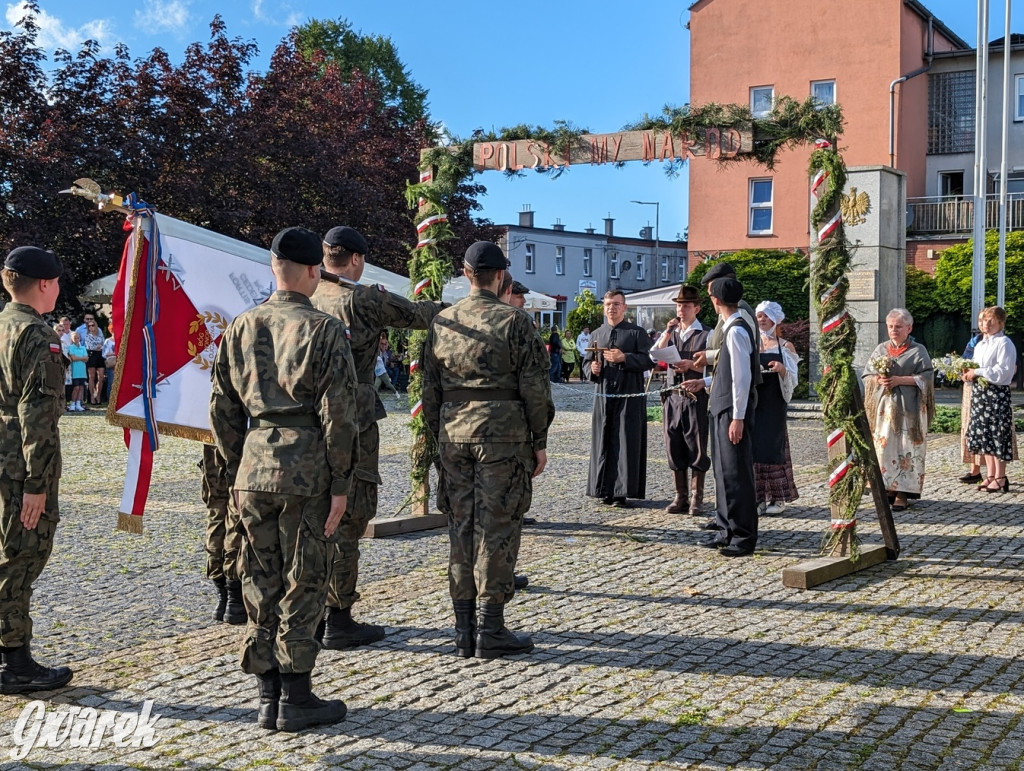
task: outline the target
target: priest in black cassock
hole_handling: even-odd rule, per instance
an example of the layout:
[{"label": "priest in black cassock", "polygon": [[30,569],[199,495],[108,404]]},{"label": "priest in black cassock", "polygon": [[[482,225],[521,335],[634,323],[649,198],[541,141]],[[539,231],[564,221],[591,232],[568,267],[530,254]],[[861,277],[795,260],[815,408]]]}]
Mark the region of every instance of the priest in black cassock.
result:
[{"label": "priest in black cassock", "polygon": [[598,387],[593,409],[591,458],[588,479],[587,495],[602,499],[607,506],[627,507],[626,498],[640,499],[645,498],[647,435],[646,398],[640,395],[629,398],[613,398],[619,394],[639,394],[644,392],[644,372],[653,368],[648,352],[653,342],[643,328],[625,320],[625,296],[620,290],[610,290],[604,295],[603,306],[606,323],[593,332],[584,360],[583,370]]}]

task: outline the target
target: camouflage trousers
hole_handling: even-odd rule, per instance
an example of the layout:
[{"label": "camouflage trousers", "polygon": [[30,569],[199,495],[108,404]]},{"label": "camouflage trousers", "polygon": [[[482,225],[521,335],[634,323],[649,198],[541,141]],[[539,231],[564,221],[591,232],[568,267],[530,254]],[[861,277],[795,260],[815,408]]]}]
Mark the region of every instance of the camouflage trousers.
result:
[{"label": "camouflage trousers", "polygon": [[360,597],[356,589],[358,577],[359,542],[369,522],[376,514],[378,499],[379,430],[375,421],[359,434],[360,459],[354,470],[352,487],[348,497],[347,510],[338,526],[337,543],[333,556],[326,606],[343,609],[351,608]]},{"label": "camouflage trousers", "polygon": [[320,647],[312,635],[324,612],[329,559],[337,533],[330,539],[325,538],[324,529],[330,507],[330,494],[313,497],[264,492],[238,491],[239,515],[244,534],[238,562],[248,623],[241,651],[241,668],[245,673],[260,674],[276,668],[285,673],[302,673],[312,671]]},{"label": "camouflage trousers", "polygon": [[532,473],[535,466],[535,456],[529,443],[442,443],[439,448],[442,471],[438,494],[438,506],[448,516],[450,545],[449,572],[450,593],[453,600],[474,600],[495,604],[506,604],[514,596],[514,570],[519,550],[523,514],[530,508],[532,496]]},{"label": "camouflage trousers", "polygon": [[46,565],[52,550],[54,536],[59,520],[58,494],[59,480],[54,479],[47,489],[46,506],[35,529],[31,530],[24,528],[20,520],[22,508],[23,482],[6,479],[0,485],[0,500],[2,504],[0,515],[0,644],[4,647],[19,647],[31,642],[33,626],[29,611],[34,582],[40,575]]},{"label": "camouflage trousers", "polygon": [[238,531],[238,518],[230,504],[230,495],[225,470],[213,445],[204,445],[202,467],[203,471],[202,486],[202,498],[208,509],[205,549],[207,553],[207,577],[214,580],[218,579],[237,580],[236,560],[240,546],[241,535]]}]

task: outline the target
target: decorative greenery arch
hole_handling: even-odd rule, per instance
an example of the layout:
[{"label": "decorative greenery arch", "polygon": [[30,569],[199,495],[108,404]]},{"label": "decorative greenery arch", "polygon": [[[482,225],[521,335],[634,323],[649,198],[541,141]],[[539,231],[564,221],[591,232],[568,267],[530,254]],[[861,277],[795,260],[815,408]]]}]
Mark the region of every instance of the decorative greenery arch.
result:
[{"label": "decorative greenery arch", "polygon": [[[840,106],[824,106],[810,98],[802,102],[780,96],[769,117],[755,118],[747,106],[711,104],[664,109],[658,118],[646,117],[624,129],[692,139],[702,144],[729,131],[752,130],[753,144],[749,153],[718,154],[714,162],[733,163],[750,160],[772,170],[781,150],[813,143],[809,172],[817,202],[811,215],[818,242],[811,270],[811,293],[818,319],[824,319],[820,341],[820,392],[830,448],[844,441],[849,453],[831,458],[829,465],[832,520],[823,540],[822,552],[848,549],[853,559],[857,558],[856,513],[868,478],[880,477],[853,367],[857,328],[846,307],[849,283],[846,276],[851,260],[839,205],[847,171],[836,143],[844,128]],[[409,264],[411,282],[424,299],[440,300],[443,284],[450,277],[453,262],[443,245],[454,237],[445,218],[445,201],[479,169],[474,166],[474,146],[481,143],[531,140],[548,149],[551,156],[567,158],[587,147],[587,132],[560,121],[553,130],[522,125],[421,151],[421,181],[407,188],[409,207],[419,207],[418,241]],[[419,411],[422,384],[414,369],[409,388],[414,439],[411,451],[413,494],[422,504],[429,495],[428,473],[438,451]],[[411,336],[410,351],[414,364],[418,360],[426,334],[418,331]],[[687,158],[673,156],[665,162],[665,173],[675,175]],[[567,162],[536,169],[556,178],[567,169]],[[883,496],[875,498],[880,515],[890,516]],[[509,169],[507,175],[522,175],[522,170]]]}]

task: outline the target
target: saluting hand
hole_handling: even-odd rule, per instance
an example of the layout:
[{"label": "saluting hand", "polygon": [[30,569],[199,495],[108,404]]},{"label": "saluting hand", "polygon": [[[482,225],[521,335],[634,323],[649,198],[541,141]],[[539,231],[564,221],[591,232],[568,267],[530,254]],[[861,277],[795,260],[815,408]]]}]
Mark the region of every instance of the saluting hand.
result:
[{"label": "saluting hand", "polygon": [[347,508],[347,495],[332,495],[330,511],[325,525],[324,534],[327,538],[331,537],[336,530]]}]

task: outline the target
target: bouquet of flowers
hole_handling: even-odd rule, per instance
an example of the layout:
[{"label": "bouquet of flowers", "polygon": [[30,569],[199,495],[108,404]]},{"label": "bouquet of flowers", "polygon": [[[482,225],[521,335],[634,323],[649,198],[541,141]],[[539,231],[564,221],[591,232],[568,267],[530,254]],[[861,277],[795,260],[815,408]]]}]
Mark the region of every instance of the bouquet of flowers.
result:
[{"label": "bouquet of flowers", "polygon": [[[963,373],[970,369],[977,369],[980,365],[976,362],[969,359],[965,359],[955,354],[951,354],[941,359],[932,359],[933,369],[943,377],[948,382],[952,382],[962,380]],[[985,387],[989,382],[983,377],[978,377],[974,382],[978,383],[981,388]]]},{"label": "bouquet of flowers", "polygon": [[892,357],[885,355],[881,355],[871,359],[869,363],[872,368],[876,371],[878,375],[885,377],[889,376],[894,360]]}]

